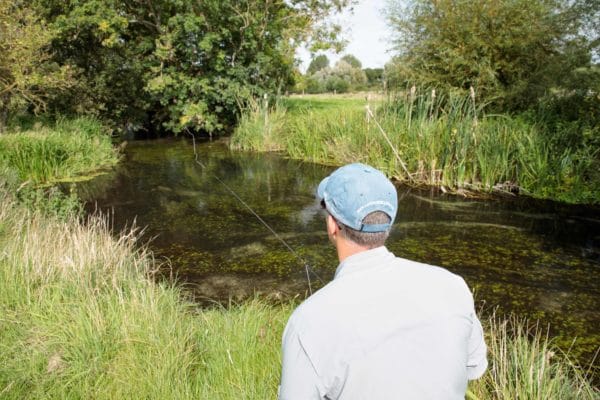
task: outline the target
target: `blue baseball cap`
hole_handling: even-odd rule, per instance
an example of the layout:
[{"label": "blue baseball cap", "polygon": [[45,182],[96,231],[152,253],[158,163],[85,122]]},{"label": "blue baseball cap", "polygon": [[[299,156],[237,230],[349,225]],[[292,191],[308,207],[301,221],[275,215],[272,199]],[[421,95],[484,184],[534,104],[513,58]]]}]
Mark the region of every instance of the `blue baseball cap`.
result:
[{"label": "blue baseball cap", "polygon": [[[359,163],[353,163],[339,168],[320,182],[317,191],[318,198],[323,201],[328,212],[338,221],[355,230],[365,232],[380,232],[388,230],[394,221],[397,211],[398,201],[396,189],[390,180],[380,171],[367,165]],[[390,222],[386,224],[376,224],[366,225],[361,222],[366,216],[375,211],[385,212],[390,218]]]}]

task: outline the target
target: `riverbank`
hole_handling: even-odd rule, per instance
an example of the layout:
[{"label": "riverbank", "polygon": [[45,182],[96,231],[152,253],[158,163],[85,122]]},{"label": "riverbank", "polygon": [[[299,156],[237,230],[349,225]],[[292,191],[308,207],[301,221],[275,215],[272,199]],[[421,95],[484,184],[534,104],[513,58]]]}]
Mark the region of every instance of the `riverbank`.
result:
[{"label": "riverbank", "polygon": [[[535,197],[572,203],[591,204],[600,203],[600,176],[598,172],[598,149],[587,146],[573,147],[557,144],[556,138],[568,136],[566,132],[551,129],[540,122],[535,122],[533,117],[485,114],[473,98],[453,98],[441,99],[432,92],[370,101],[362,96],[351,97],[296,96],[280,100],[274,107],[256,106],[247,110],[233,136],[231,142],[232,148],[256,151],[281,151],[293,158],[326,164],[337,165],[358,161],[373,165],[406,184],[439,186],[442,190],[465,194],[471,192],[492,192],[519,193]],[[564,130],[574,129],[574,125],[567,125]]]},{"label": "riverbank", "polygon": [[154,282],[151,273],[158,267],[148,252],[135,246],[135,234],[128,232],[116,238],[111,237],[105,218],[91,217],[83,226],[74,218],[61,220],[23,209],[2,192],[0,200],[5,205],[0,212],[0,240],[4,249],[0,262],[0,351],[0,397],[7,399],[74,399],[79,398],[112,399],[143,398],[147,399],[226,398],[273,398],[278,379],[279,344],[282,327],[291,309],[290,305],[272,306],[254,300],[225,310],[219,307],[199,312],[174,285]]},{"label": "riverbank", "polygon": [[[292,302],[272,303],[257,298],[237,305],[202,309],[186,299],[184,291],[175,284],[156,280],[154,274],[161,267],[149,251],[137,243],[135,232],[127,231],[115,237],[111,235],[107,218],[91,217],[82,224],[80,218],[66,210],[59,215],[25,205],[15,194],[20,185],[18,181],[6,183],[8,175],[1,174],[0,182],[0,273],[0,397],[9,399],[80,398],[154,398],[263,399],[276,397],[280,368],[280,339],[285,322],[296,304]],[[485,328],[490,350],[490,371],[480,380],[470,385],[469,399],[551,398],[572,399],[597,399],[585,370],[573,366],[545,337],[541,331],[527,330],[523,322],[485,320]]]},{"label": "riverbank", "polygon": [[106,128],[97,120],[85,117],[70,120],[65,119],[54,122],[31,122],[23,126],[14,127],[7,133],[0,135],[0,167],[6,170],[13,178],[31,186],[40,187],[48,186],[60,182],[71,182],[84,179],[88,179],[100,170],[115,165],[118,161],[118,153],[113,147]]}]

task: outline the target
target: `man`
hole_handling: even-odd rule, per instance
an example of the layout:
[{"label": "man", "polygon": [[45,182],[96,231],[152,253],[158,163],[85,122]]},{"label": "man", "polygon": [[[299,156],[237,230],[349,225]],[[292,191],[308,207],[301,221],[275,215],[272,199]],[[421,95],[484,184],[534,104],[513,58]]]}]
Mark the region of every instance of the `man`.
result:
[{"label": "man", "polygon": [[397,195],[395,187],[380,171],[362,164],[350,164],[338,169],[320,183],[317,194],[328,214],[326,219],[327,233],[337,252],[340,263],[332,281],[301,304],[290,317],[283,336],[283,352],[280,400],[335,399],[405,399],[409,400],[432,399],[464,399],[468,380],[480,377],[487,367],[486,350],[481,325],[475,314],[472,295],[463,279],[444,269],[395,257],[384,245],[397,212]]}]

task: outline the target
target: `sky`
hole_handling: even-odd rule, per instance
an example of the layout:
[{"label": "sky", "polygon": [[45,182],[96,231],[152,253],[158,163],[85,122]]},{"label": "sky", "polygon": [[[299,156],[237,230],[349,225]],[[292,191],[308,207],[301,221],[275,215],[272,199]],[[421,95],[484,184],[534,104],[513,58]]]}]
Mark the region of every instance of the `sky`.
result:
[{"label": "sky", "polygon": [[[357,57],[361,62],[364,68],[376,68],[383,67],[392,56],[386,51],[391,47],[389,42],[390,32],[386,25],[382,12],[387,0],[360,0],[354,8],[354,13],[345,12],[335,18],[345,27],[344,36],[349,42],[344,51],[340,54],[336,54],[332,52],[325,53],[328,57],[330,61],[330,65],[334,65],[337,60],[345,54],[351,54]],[[302,60],[301,71],[305,71],[310,63],[311,57],[310,53],[305,49],[299,49],[297,52],[298,59]]]}]

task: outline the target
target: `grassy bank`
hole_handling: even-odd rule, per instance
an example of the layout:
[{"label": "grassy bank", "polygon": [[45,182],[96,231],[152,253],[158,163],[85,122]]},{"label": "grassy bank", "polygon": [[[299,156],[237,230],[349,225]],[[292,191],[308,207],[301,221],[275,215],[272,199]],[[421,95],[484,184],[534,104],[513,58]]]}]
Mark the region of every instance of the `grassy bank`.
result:
[{"label": "grassy bank", "polygon": [[71,120],[60,120],[54,123],[34,123],[24,129],[20,127],[13,127],[8,133],[0,135],[0,167],[12,175],[21,182],[27,182],[36,187],[49,185],[61,181],[71,181],[84,179],[99,169],[113,165],[118,161],[117,152],[113,149],[110,138],[102,125],[96,120],[84,117]]},{"label": "grassy bank", "polygon": [[[59,217],[35,207],[27,207],[15,194],[15,182],[7,182],[8,175],[0,176],[0,316],[0,399],[118,399],[122,398],[167,399],[271,399],[276,397],[280,368],[280,340],[283,327],[295,303],[272,304],[256,299],[225,308],[217,305],[211,309],[198,309],[175,284],[157,282],[152,274],[159,266],[148,251],[137,245],[135,232],[124,232],[116,237],[111,235],[106,218],[92,217],[83,223],[67,211]],[[473,399],[555,398],[566,399],[593,399],[597,397],[583,371],[569,363],[558,351],[552,349],[544,337],[527,331],[523,322],[492,321],[486,324],[491,363],[490,372],[481,380],[470,386],[469,397]],[[33,179],[26,175],[20,176],[22,180]]]},{"label": "grassy bank", "polygon": [[254,301],[225,311],[219,308],[198,313],[193,305],[184,301],[179,290],[170,285],[154,283],[150,275],[155,266],[147,253],[134,247],[134,235],[123,235],[117,239],[111,237],[103,219],[93,218],[83,226],[75,220],[57,220],[15,207],[3,194],[3,208],[0,215],[3,250],[0,262],[0,396],[7,399],[74,399],[79,398],[112,399],[143,398],[147,399],[228,398],[272,398],[278,379],[278,342],[289,306],[272,307]]},{"label": "grassy bank", "polygon": [[13,124],[8,132],[0,135],[0,174],[7,189],[14,193],[19,202],[32,209],[63,217],[74,211],[81,211],[82,205],[74,194],[66,195],[52,185],[62,182],[72,182],[89,179],[117,163],[119,159],[118,151],[113,146],[105,127],[97,120],[85,117],[53,122],[32,119],[19,124]]},{"label": "grassy bank", "polygon": [[358,99],[337,99],[327,100],[323,98],[293,98],[285,99],[269,110],[257,106],[248,110],[243,116],[231,142],[234,148],[258,151],[282,151],[294,158],[335,165],[358,161],[369,163],[404,182],[440,186],[457,191],[514,191],[539,197],[577,203],[600,203],[599,149],[590,146],[570,147],[557,145],[553,138],[567,136],[561,132],[549,132],[545,124],[533,122],[532,118],[484,114],[472,98],[451,98],[441,99],[433,93],[414,94],[370,104],[371,116],[365,108],[366,101]]}]

